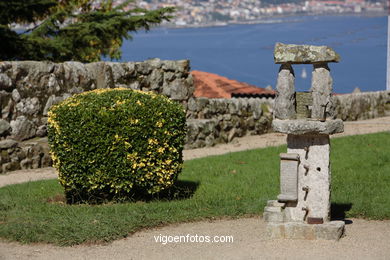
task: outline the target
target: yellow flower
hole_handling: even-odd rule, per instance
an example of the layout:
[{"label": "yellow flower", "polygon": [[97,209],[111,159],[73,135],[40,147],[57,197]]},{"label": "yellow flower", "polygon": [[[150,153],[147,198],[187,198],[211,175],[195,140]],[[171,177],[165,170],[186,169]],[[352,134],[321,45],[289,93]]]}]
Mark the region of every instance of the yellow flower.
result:
[{"label": "yellow flower", "polygon": [[73,103],[71,102],[67,104],[69,107],[75,107],[79,105],[80,103],[81,102],[77,101]]},{"label": "yellow flower", "polygon": [[49,118],[48,116],[48,123],[53,126],[56,131],[56,132],[60,133],[60,128],[56,120],[55,121],[56,117],[55,113],[54,113],[51,111],[49,111],[48,114]]},{"label": "yellow flower", "polygon": [[157,139],[153,138],[149,138],[151,139],[148,139],[148,142],[151,146],[153,144],[157,145],[158,143]]},{"label": "yellow flower", "polygon": [[135,160],[137,157],[138,153],[136,152],[132,153],[127,154],[127,159],[130,160]]},{"label": "yellow flower", "polygon": [[163,125],[164,124],[160,121],[159,120],[156,124],[157,127],[161,128]]},{"label": "yellow flower", "polygon": [[144,104],[138,100],[137,99],[136,104],[142,106]]},{"label": "yellow flower", "polygon": [[137,124],[139,121],[139,119],[129,119],[130,123],[133,124]]},{"label": "yellow flower", "polygon": [[116,103],[116,105],[121,105],[125,103],[125,100],[117,100]]}]

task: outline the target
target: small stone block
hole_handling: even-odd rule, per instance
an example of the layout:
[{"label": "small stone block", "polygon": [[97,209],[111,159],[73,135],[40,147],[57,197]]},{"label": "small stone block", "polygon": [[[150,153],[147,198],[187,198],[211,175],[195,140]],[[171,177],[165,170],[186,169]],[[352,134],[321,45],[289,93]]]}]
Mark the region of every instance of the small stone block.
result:
[{"label": "small stone block", "polygon": [[272,223],[273,222],[267,223],[266,231],[268,238],[273,239],[294,239],[317,240],[339,240],[344,233],[345,222],[341,221],[333,221],[322,224],[316,224],[312,225],[304,223],[298,222]]},{"label": "small stone block", "polygon": [[283,202],[292,202],[297,201],[298,197],[297,199],[297,195],[293,194],[295,195],[282,194],[280,194],[277,196],[278,200],[278,201]]},{"label": "small stone block", "polygon": [[266,234],[269,239],[281,239],[285,237],[285,234],[284,223],[275,223],[269,222],[271,223],[267,223],[266,230]]},{"label": "small stone block", "polygon": [[296,135],[309,134],[325,134],[329,135],[344,132],[344,127],[342,119],[331,120],[327,120],[323,122],[316,120],[307,120],[303,119],[293,120],[284,120],[274,119],[272,122],[272,127],[275,132],[285,133],[290,134]]},{"label": "small stone block", "polygon": [[280,180],[281,194],[277,196],[278,201],[284,202],[293,201],[297,201],[298,197],[298,175],[299,155],[294,153],[281,153],[280,156],[281,160],[280,173]]},{"label": "small stone block", "polygon": [[343,236],[344,232],[345,223],[342,221],[332,221],[324,224],[314,225],[313,224],[314,228],[315,236],[317,239],[330,240],[338,240]]},{"label": "small stone block", "polygon": [[267,222],[279,223],[283,222],[284,219],[283,214],[282,212],[268,212],[264,211],[263,216],[264,221]]},{"label": "small stone block", "polygon": [[334,50],[329,47],[325,46],[302,45],[286,44],[280,43],[276,43],[274,51],[274,59],[275,63],[280,64],[284,63],[295,64],[310,64],[317,63],[338,62],[340,61],[340,57]]},{"label": "small stone block", "polygon": [[272,207],[268,206],[264,208],[264,211],[267,212],[279,212],[283,211],[281,209],[281,207]]},{"label": "small stone block", "polygon": [[312,93],[310,92],[296,92],[296,116],[298,119],[305,118],[310,118],[311,116],[311,110],[308,108],[311,107],[313,104]]},{"label": "small stone block", "polygon": [[314,230],[311,225],[304,224],[297,222],[287,222],[289,223],[285,223],[285,238],[288,239],[302,239],[313,240],[315,239]]}]

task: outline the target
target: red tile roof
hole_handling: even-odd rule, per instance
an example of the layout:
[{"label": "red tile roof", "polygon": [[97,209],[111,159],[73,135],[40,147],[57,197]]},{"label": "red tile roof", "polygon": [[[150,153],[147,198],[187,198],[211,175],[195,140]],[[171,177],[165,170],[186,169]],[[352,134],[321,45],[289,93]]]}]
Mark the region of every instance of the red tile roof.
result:
[{"label": "red tile roof", "polygon": [[230,98],[234,95],[261,95],[261,94],[273,96],[275,95],[275,91],[257,87],[252,85],[223,77],[216,74],[206,72],[198,71],[192,71],[191,74],[193,75],[195,88],[195,97],[220,98]]}]

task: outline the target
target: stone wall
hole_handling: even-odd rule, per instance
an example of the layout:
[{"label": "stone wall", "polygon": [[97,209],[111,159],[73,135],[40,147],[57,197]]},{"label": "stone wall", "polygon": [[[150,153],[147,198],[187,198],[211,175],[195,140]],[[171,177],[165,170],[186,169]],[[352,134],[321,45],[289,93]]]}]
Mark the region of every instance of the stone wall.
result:
[{"label": "stone wall", "polygon": [[386,116],[390,116],[390,91],[379,91],[375,92],[366,92],[341,95],[336,96],[336,117],[346,121],[362,120]]},{"label": "stone wall", "polygon": [[[269,131],[272,118],[273,99],[258,98],[218,99],[194,98],[193,94],[194,90],[193,80],[189,72],[189,61],[163,61],[154,59],[149,61],[123,63],[101,62],[86,64],[75,62],[56,63],[27,61],[19,62],[0,62],[0,174],[11,170],[37,168],[49,166],[51,162],[48,152],[46,133],[47,112],[51,105],[55,104],[74,94],[98,88],[106,88],[123,87],[148,91],[153,91],[167,96],[182,103],[187,110],[187,117],[188,133],[185,147],[189,149],[231,142],[236,137],[261,134]],[[337,117],[346,120],[355,120],[390,115],[390,91],[375,92],[341,95],[336,97],[338,110],[336,111]]]},{"label": "stone wall", "polygon": [[19,142],[12,139],[5,139],[0,141],[0,173],[5,173],[9,171],[17,170],[22,169],[34,169],[38,168],[51,166],[52,163],[47,142],[47,138],[36,138],[27,141]]},{"label": "stone wall", "polygon": [[269,131],[272,119],[272,111],[273,99],[242,98],[235,99],[218,99],[198,98],[189,100],[187,114],[189,118],[187,122],[188,130],[186,145],[186,149],[197,148],[207,146],[212,146],[219,143],[229,143],[236,137],[241,137],[247,135],[255,135],[264,133]]},{"label": "stone wall", "polygon": [[[185,60],[179,61],[162,61],[158,59],[154,59],[141,62],[117,63],[107,62],[100,62],[85,64],[74,62],[57,63],[28,61],[14,62],[0,62],[0,109],[2,121],[0,123],[0,137],[10,132],[11,138],[20,141],[30,139],[37,136],[41,137],[46,135],[47,112],[51,106],[74,94],[99,88],[107,88],[122,87],[147,91],[153,91],[167,96],[172,99],[181,102],[186,108],[189,98],[193,96],[194,87],[192,77],[189,73],[189,61]],[[13,131],[8,131],[9,127],[8,122]]]}]

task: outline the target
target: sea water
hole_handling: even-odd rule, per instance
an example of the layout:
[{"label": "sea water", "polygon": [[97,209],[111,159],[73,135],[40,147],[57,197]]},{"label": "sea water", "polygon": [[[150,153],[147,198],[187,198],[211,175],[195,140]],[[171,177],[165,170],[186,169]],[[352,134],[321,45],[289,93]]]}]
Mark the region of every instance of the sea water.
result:
[{"label": "sea water", "polygon": [[[233,79],[262,87],[270,86],[275,87],[279,65],[274,64],[273,55],[273,49],[276,42],[295,44],[328,45],[341,55],[341,62],[329,64],[334,81],[334,92],[339,93],[350,93],[357,87],[364,91],[386,90],[387,17],[343,16],[307,16],[305,17],[293,17],[275,20],[260,24],[232,25],[217,27],[173,29],[159,28],[146,32],[141,31],[132,35],[134,40],[125,41],[122,47],[123,54],[121,61],[140,61],[152,58],[168,59],[172,60],[183,59],[189,59],[193,70],[199,70],[218,74]],[[294,65],[296,80],[296,89],[302,91],[310,89],[312,65]]]}]

